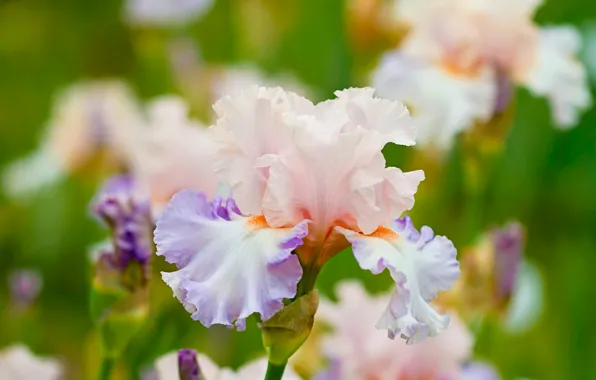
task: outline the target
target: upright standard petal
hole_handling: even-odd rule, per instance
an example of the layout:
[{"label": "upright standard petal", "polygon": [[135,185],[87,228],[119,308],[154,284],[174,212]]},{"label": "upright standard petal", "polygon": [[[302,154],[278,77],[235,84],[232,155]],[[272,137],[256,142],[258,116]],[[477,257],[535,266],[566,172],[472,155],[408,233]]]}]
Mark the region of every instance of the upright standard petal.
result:
[{"label": "upright standard petal", "polygon": [[365,235],[341,228],[337,228],[348,240],[352,245],[354,254],[361,267],[377,274],[387,268],[396,283],[389,305],[376,326],[380,329],[387,329],[390,338],[400,335],[410,344],[424,340],[428,336],[434,336],[446,329],[449,323],[449,317],[438,313],[429,303],[441,291],[450,289],[459,275],[459,265],[456,259],[456,250],[451,242],[443,236],[435,236],[431,228],[424,226],[418,233],[408,216],[394,221],[393,230],[381,227],[371,234]]},{"label": "upright standard petal", "polygon": [[185,189],[174,196],[158,220],[155,235],[158,255],[163,255],[169,263],[177,264],[178,271],[163,274],[163,279],[174,291],[175,295],[192,315],[193,319],[200,321],[204,325],[221,324],[231,327],[235,324],[241,331],[245,326],[245,320],[253,313],[259,313],[262,320],[267,320],[283,307],[283,299],[295,297],[297,284],[303,274],[298,258],[291,252],[302,244],[302,240],[308,233],[307,221],[303,221],[290,228],[271,228],[262,216],[248,217],[242,216],[231,199],[209,202],[202,193]]},{"label": "upright standard petal", "polygon": [[384,143],[391,142],[396,144],[409,146],[414,145],[417,132],[417,128],[410,116],[407,108],[401,102],[375,97],[373,88],[351,88],[341,91],[334,92],[338,98],[318,104],[317,108],[327,111],[335,109],[335,112],[331,112],[331,117],[336,117],[340,111],[345,120],[342,126],[343,131],[352,131],[359,127],[378,133],[382,138]]},{"label": "upright standard petal", "polygon": [[320,264],[347,246],[347,240],[333,231],[336,225],[370,234],[380,225],[388,224],[413,205],[413,197],[419,183],[423,178],[422,172],[403,173],[398,169],[385,167],[386,163],[381,151],[386,143],[412,144],[415,132],[406,109],[401,103],[374,98],[372,89],[351,89],[337,93],[338,98],[315,105],[298,95],[275,88],[256,87],[224,98],[214,106],[219,117],[214,131],[222,145],[217,166],[220,176],[229,185],[241,211],[250,215],[263,215],[270,226],[277,227],[293,226],[306,218],[312,221],[307,242],[298,252],[303,263],[318,257]]},{"label": "upright standard petal", "polygon": [[218,156],[215,168],[219,175],[230,187],[234,197],[243,212],[256,215],[261,213],[261,202],[269,175],[267,168],[258,165],[258,161],[264,156],[271,154],[278,154],[285,150],[291,143],[288,127],[282,120],[285,112],[299,112],[315,108],[308,100],[293,93],[284,91],[280,88],[269,88],[253,86],[220,99],[214,106],[218,118],[216,125],[213,129],[216,140],[222,144]]}]

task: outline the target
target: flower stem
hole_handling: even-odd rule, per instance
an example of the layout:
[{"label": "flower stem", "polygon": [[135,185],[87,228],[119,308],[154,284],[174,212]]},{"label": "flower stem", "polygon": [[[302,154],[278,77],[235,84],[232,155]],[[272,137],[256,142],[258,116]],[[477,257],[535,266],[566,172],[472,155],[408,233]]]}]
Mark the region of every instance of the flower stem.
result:
[{"label": "flower stem", "polygon": [[107,356],[103,358],[100,369],[99,373],[98,380],[110,380],[115,364],[115,358]]},{"label": "flower stem", "polygon": [[296,299],[307,294],[313,290],[318,276],[319,270],[315,265],[310,265],[304,273],[298,284],[295,299]]},{"label": "flower stem", "polygon": [[269,362],[268,363],[267,371],[265,376],[265,380],[281,380],[287,363],[284,363],[280,365]]}]

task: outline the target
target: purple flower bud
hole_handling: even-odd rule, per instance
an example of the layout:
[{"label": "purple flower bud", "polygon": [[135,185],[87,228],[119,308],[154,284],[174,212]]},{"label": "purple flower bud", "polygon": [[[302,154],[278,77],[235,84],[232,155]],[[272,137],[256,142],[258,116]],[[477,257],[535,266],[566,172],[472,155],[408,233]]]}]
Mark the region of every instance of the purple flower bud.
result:
[{"label": "purple flower bud", "polygon": [[11,293],[11,297],[15,305],[23,308],[28,306],[35,301],[41,290],[42,286],[42,279],[38,272],[34,270],[24,269],[20,269],[12,272],[9,276],[9,285]]},{"label": "purple flower bud", "polygon": [[513,88],[511,80],[506,72],[499,70],[496,76],[496,84],[497,92],[494,107],[494,114],[497,115],[503,113],[508,106],[510,102],[512,95]]},{"label": "purple flower bud", "polygon": [[189,349],[182,349],[178,351],[178,367],[180,380],[203,380],[204,378],[201,373],[197,359],[197,354],[195,350]]},{"label": "purple flower bud", "polygon": [[509,300],[515,288],[523,253],[524,239],[525,236],[523,227],[518,223],[512,222],[500,229],[492,231],[491,236],[494,252],[495,274],[495,295],[499,302],[505,302]]},{"label": "purple flower bud", "polygon": [[132,260],[145,265],[151,256],[152,252],[151,239],[151,221],[149,200],[145,198],[139,198],[138,191],[135,183],[129,176],[116,176],[107,181],[93,203],[92,209],[94,214],[105,223],[112,233],[114,248],[114,264],[121,269],[125,269]]}]

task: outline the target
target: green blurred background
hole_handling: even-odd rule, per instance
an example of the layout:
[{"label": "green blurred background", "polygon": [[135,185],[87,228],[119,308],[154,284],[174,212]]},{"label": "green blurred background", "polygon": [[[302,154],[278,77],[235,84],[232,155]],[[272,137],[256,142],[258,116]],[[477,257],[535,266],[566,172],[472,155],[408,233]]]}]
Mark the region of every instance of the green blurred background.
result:
[{"label": "green blurred background", "polygon": [[[382,43],[364,50],[354,48],[349,39],[345,3],[340,0],[217,0],[205,16],[183,28],[165,29],[130,27],[123,20],[120,0],[0,0],[0,167],[34,150],[50,113],[56,91],[85,78],[126,78],[141,99],[177,92],[167,54],[169,41],[180,36],[193,37],[205,63],[221,64],[251,61],[270,73],[289,72],[314,89],[320,100],[331,96],[334,90],[366,84],[366,74],[384,47]],[[503,154],[490,172],[486,194],[481,197],[479,217],[475,232],[516,218],[527,227],[527,257],[542,270],[546,297],[540,320],[531,330],[514,336],[487,330],[478,335],[477,355],[496,364],[505,379],[521,376],[539,379],[596,379],[596,312],[593,273],[596,263],[596,111],[587,111],[578,127],[565,133],[552,128],[547,102],[531,96],[526,90],[516,91],[515,119]],[[105,232],[88,214],[88,204],[98,183],[73,177],[39,194],[31,202],[19,203],[0,197],[0,347],[20,340],[40,353],[66,358],[71,379],[88,378],[99,360],[97,341],[88,316],[89,270],[87,255],[89,245],[105,238]],[[127,351],[126,365],[120,369],[135,374],[162,354],[187,345],[209,353],[218,363],[238,366],[248,358],[264,354],[255,322],[241,335],[218,327],[207,332],[187,314],[156,275],[153,293],[152,318]],[[453,239],[458,248],[470,243],[461,157],[457,146],[442,166],[414,210],[416,223],[428,225]],[[45,285],[34,311],[17,318],[8,309],[7,275],[13,268],[28,267],[40,269]],[[540,24],[571,24],[581,27],[596,19],[596,3],[588,0],[550,0],[540,9],[537,19]],[[343,277],[360,277],[371,291],[388,290],[389,280],[362,272],[348,252],[335,257],[325,268],[318,283],[325,294],[331,294],[334,284]],[[409,167],[411,152],[390,146],[385,153],[390,164]],[[156,267],[167,268],[160,257]]]}]

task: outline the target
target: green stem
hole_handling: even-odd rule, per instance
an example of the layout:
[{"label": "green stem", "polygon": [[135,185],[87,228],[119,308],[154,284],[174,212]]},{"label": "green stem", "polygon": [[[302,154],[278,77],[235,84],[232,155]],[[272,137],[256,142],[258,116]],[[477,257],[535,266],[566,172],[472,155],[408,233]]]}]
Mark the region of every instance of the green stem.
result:
[{"label": "green stem", "polygon": [[295,299],[307,294],[313,290],[318,276],[318,270],[313,265],[307,270],[305,270],[303,276],[300,280],[298,284]]},{"label": "green stem", "polygon": [[268,362],[268,364],[267,371],[265,376],[265,380],[281,380],[287,363],[284,363],[280,365],[271,363],[272,362]]},{"label": "green stem", "polygon": [[110,380],[112,375],[113,370],[115,365],[115,358],[111,357],[104,357],[102,362],[101,365],[99,373],[98,380]]}]

